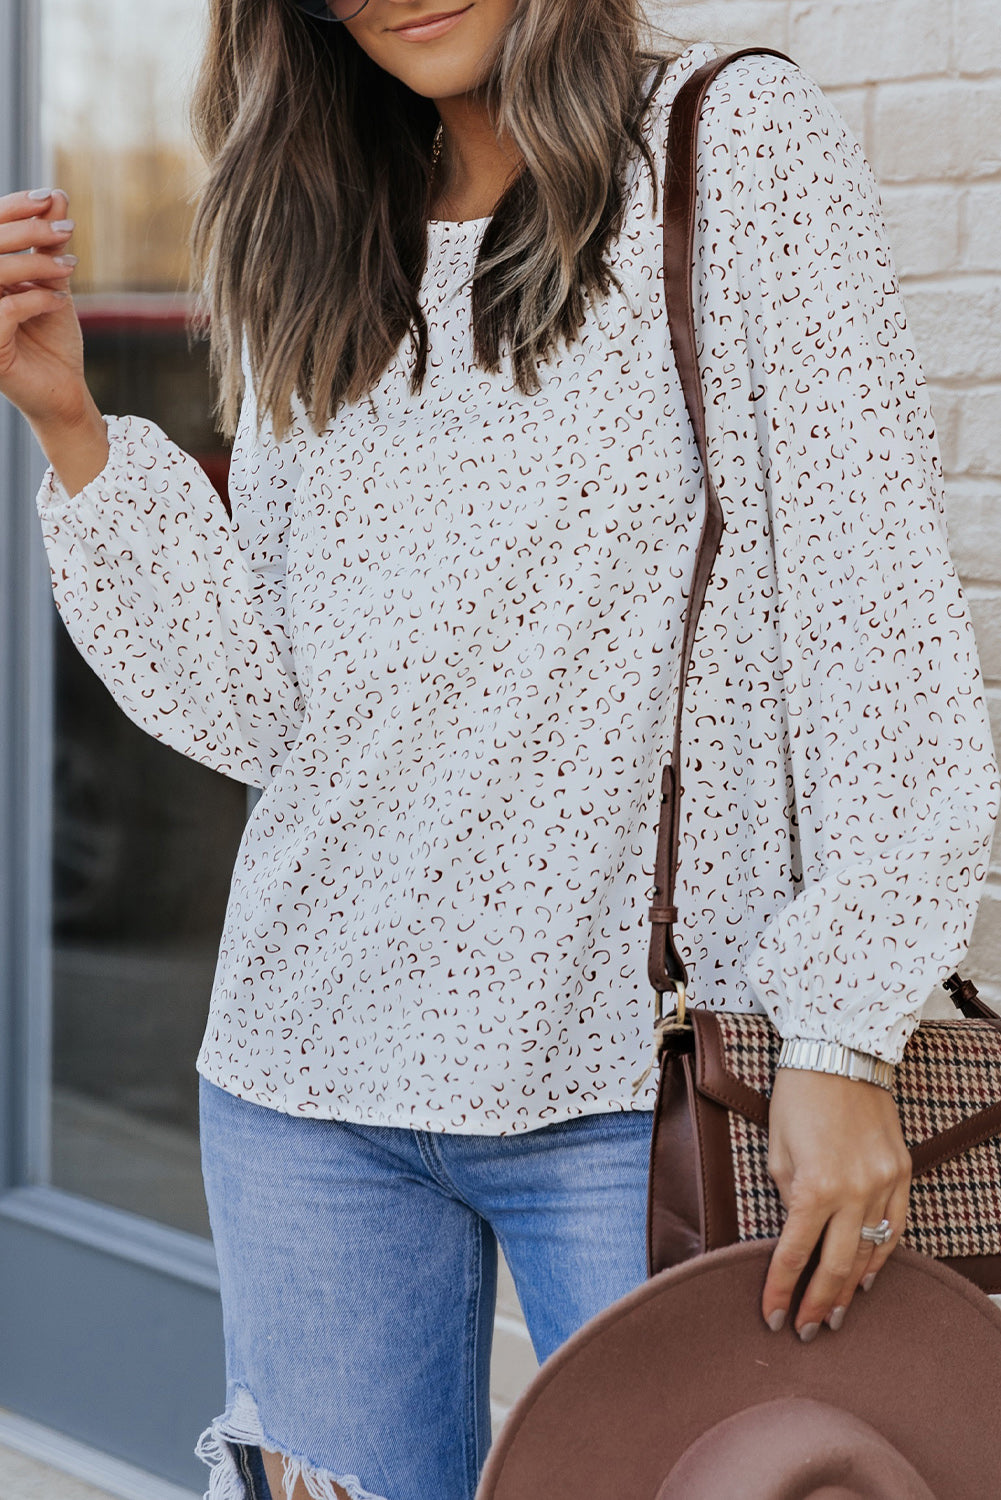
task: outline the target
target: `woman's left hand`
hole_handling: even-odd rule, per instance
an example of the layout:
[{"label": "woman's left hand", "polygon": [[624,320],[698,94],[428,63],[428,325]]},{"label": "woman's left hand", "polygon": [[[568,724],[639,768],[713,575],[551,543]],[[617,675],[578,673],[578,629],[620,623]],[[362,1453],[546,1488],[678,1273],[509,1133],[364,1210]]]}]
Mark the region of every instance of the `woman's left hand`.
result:
[{"label": "woman's left hand", "polygon": [[[911,1160],[904,1141],[894,1095],[879,1085],[815,1071],[782,1068],[776,1071],[770,1107],[768,1168],[789,1213],[771,1260],[762,1299],[762,1313],[771,1328],[782,1327],[796,1285],[819,1240],[823,1237],[822,1255],[797,1309],[796,1330],[806,1342],[815,1337],[824,1320],[839,1329],[859,1282],[874,1276],[898,1244],[906,1217],[911,1181]],[[859,1237],[863,1225],[876,1226],[885,1216],[894,1230],[886,1245],[875,1246]]]}]

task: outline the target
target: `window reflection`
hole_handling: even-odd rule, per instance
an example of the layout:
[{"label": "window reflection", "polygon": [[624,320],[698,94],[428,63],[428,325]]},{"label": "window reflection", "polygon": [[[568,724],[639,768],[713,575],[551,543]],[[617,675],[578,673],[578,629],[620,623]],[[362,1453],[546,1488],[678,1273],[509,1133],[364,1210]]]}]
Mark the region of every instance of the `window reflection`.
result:
[{"label": "window reflection", "polygon": [[[209,1234],[198,1159],[196,1055],[204,1026],[229,881],[247,810],[247,789],[190,761],[140,730],[118,708],[54,616],[54,670],[52,1183],[67,1190],[202,1234]],[[188,134],[186,110],[205,15],[200,0],[174,0],[149,8],[114,0],[47,0],[43,5],[42,142],[49,181],[69,193],[78,265],[72,288],[83,331],[88,382],[102,413],[146,415],[203,464],[225,505],[228,454],[213,426],[206,344],[189,349],[185,328],[188,229],[201,163]]]}]

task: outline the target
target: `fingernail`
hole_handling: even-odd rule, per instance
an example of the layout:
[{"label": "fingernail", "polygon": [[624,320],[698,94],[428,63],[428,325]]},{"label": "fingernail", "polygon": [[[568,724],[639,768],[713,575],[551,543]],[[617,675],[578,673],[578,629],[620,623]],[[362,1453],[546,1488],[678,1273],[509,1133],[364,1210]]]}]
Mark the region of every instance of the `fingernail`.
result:
[{"label": "fingernail", "polygon": [[803,1343],[808,1343],[815,1339],[820,1329],[820,1323],[814,1322],[803,1326],[799,1331],[799,1337]]},{"label": "fingernail", "polygon": [[53,189],[43,189],[39,188],[30,191],[27,195],[30,200],[41,201],[51,198]]},{"label": "fingernail", "polygon": [[774,1332],[780,1331],[784,1326],[786,1319],[786,1310],[781,1308],[775,1310],[767,1319],[768,1327]]},{"label": "fingernail", "polygon": [[838,1306],[833,1309],[828,1319],[829,1327],[834,1331],[838,1331],[842,1326],[847,1310],[845,1306]]},{"label": "fingernail", "polygon": [[55,221],[51,222],[50,227],[53,231],[59,232],[64,231],[71,231],[75,226],[75,221],[70,218],[65,220]]},{"label": "fingernail", "polygon": [[864,1291],[868,1292],[871,1288],[874,1282],[876,1275],[874,1271],[863,1278],[861,1285]]},{"label": "fingernail", "polygon": [[71,267],[78,264],[78,257],[71,254],[53,256],[53,263]]}]

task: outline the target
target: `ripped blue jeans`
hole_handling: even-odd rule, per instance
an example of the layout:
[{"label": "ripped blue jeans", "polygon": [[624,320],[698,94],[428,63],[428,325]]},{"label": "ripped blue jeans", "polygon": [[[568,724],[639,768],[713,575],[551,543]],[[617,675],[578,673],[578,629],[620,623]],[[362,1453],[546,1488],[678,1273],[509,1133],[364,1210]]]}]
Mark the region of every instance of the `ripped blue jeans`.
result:
[{"label": "ripped blue jeans", "polygon": [[[334,1482],[353,1500],[472,1500],[492,1436],[489,1381],[499,1243],[513,1277],[536,1357],[541,1362],[585,1322],[645,1279],[645,1217],[652,1111],[602,1111],[507,1136],[449,1133],[293,1116],[246,1101],[199,1079],[203,1174],[220,1277],[226,1351],[226,1409],[197,1440],[196,1453],[210,1465],[208,1500],[287,1500],[299,1478],[312,1500],[335,1500]],[[284,1453],[285,1496],[270,1495],[260,1456],[260,1446]]]}]

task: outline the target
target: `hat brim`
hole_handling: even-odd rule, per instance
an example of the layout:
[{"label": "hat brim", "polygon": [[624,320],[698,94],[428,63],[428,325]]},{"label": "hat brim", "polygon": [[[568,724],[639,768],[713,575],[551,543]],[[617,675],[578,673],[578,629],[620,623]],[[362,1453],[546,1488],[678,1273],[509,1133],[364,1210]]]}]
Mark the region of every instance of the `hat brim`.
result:
[{"label": "hat brim", "polygon": [[794,1394],[832,1403],[870,1423],[911,1462],[939,1500],[997,1500],[1001,1485],[1001,1308],[959,1274],[903,1245],[896,1248],[868,1294],[856,1294],[843,1328],[804,1345],[791,1327],[772,1334],[760,1315],[760,1298],[775,1240],[746,1242],[698,1257],[650,1278],[585,1324],[548,1358],[513,1407],[486,1459],[475,1500],[582,1500],[582,1496],[607,1495],[619,1500],[650,1500],[682,1452],[712,1426],[748,1406]]}]

